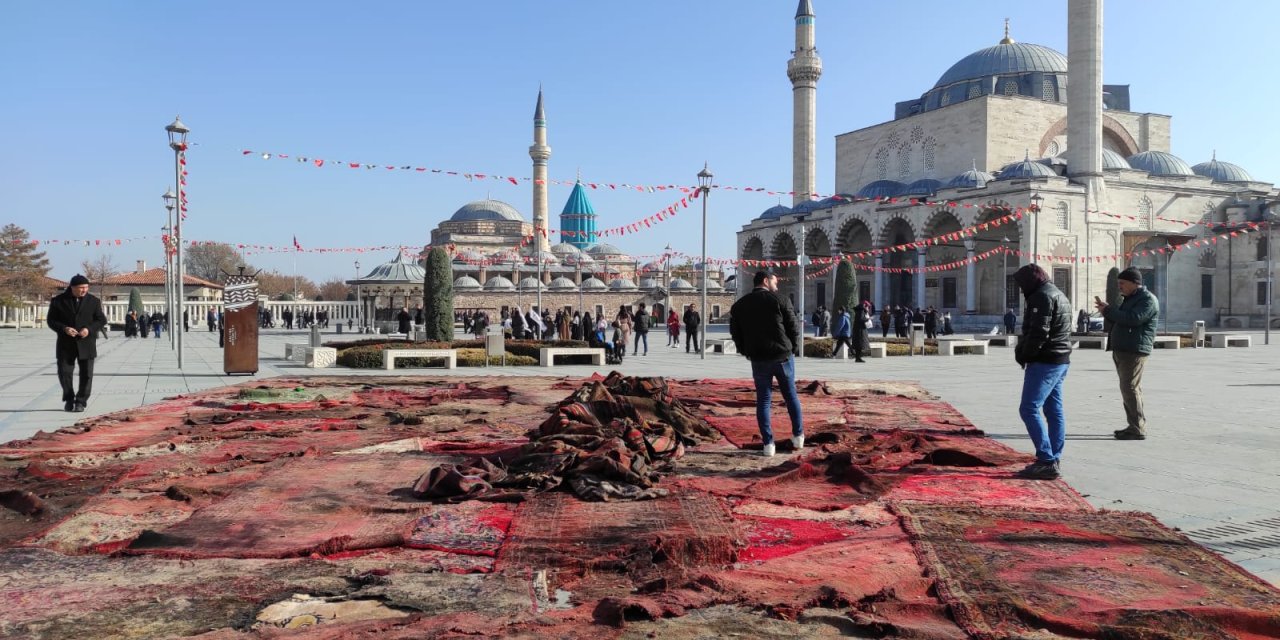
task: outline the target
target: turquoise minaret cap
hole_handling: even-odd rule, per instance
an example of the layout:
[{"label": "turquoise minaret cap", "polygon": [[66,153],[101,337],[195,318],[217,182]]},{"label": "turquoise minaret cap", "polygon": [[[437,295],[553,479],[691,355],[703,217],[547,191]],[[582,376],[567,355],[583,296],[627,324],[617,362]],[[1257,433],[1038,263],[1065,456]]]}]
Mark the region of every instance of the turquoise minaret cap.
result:
[{"label": "turquoise minaret cap", "polygon": [[561,213],[561,229],[572,233],[562,233],[561,241],[574,245],[580,249],[584,249],[592,244],[595,239],[593,234],[596,230],[596,214],[580,178],[575,184]]},{"label": "turquoise minaret cap", "polygon": [[796,15],[796,18],[805,17],[814,17],[814,15],[810,0],[800,0]]}]

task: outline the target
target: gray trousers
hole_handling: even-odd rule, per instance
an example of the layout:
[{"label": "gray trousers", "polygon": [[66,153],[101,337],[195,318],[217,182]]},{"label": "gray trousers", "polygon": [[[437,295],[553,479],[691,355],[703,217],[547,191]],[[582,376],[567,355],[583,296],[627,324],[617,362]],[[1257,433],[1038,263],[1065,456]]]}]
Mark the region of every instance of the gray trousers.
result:
[{"label": "gray trousers", "polygon": [[1141,381],[1147,355],[1138,353],[1113,351],[1113,359],[1118,373],[1120,390],[1127,421],[1127,428],[1145,434],[1145,419],[1141,386]]}]

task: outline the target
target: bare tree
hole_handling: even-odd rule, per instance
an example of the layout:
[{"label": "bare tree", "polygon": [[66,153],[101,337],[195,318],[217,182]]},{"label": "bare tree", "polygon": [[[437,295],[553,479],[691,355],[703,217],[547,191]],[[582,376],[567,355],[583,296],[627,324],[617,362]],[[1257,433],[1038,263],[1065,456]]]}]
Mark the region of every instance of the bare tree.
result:
[{"label": "bare tree", "polygon": [[327,301],[342,301],[347,300],[351,292],[351,288],[340,278],[334,277],[319,285],[319,299]]},{"label": "bare tree", "polygon": [[110,254],[103,253],[96,258],[83,260],[81,264],[81,271],[90,282],[99,288],[99,295],[105,298],[109,293],[108,288],[105,281],[118,274],[119,270]]},{"label": "bare tree", "polygon": [[[233,246],[223,243],[213,243],[209,244],[196,244],[184,249],[184,270],[190,275],[214,282],[220,282],[224,276],[224,272],[233,274],[237,272],[240,266],[248,266],[243,256]],[[247,267],[245,271],[253,271]]]},{"label": "bare tree", "polygon": [[[281,274],[277,271],[262,271],[257,277],[260,293],[274,300],[287,299],[293,299],[295,291],[295,276]],[[320,290],[315,283],[306,277],[298,276],[296,280],[296,288],[298,299],[314,299]]]}]

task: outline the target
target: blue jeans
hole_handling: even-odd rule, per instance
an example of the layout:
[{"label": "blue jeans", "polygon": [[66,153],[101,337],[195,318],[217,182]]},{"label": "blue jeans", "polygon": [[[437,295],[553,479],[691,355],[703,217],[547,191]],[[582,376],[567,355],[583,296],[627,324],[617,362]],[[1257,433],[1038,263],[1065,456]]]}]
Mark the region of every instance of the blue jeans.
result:
[{"label": "blue jeans", "polygon": [[647,354],[648,345],[647,340],[647,332],[636,332],[634,340],[633,355],[637,355],[641,341],[644,343],[644,354]]},{"label": "blue jeans", "polygon": [[1019,412],[1036,450],[1037,461],[1054,462],[1059,460],[1065,441],[1065,415],[1063,405],[1063,387],[1070,364],[1028,363],[1026,368]]},{"label": "blue jeans", "polygon": [[752,362],[752,374],[756,390],[756,408],[757,420],[763,444],[773,443],[773,435],[771,427],[772,393],[773,378],[777,380],[790,417],[793,436],[803,435],[802,415],[795,385],[794,358],[790,356],[785,360],[778,362]]}]

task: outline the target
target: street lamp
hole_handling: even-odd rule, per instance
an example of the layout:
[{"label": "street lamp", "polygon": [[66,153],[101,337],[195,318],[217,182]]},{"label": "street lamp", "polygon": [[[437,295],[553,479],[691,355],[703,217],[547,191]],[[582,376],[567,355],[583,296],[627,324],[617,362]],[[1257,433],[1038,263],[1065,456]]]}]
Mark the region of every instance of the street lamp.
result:
[{"label": "street lamp", "polygon": [[797,269],[798,273],[796,286],[797,292],[796,298],[797,304],[796,312],[798,316],[796,320],[799,326],[800,344],[798,359],[803,359],[804,355],[805,326],[804,322],[806,317],[805,310],[805,270],[806,256],[805,249],[806,245],[805,235],[804,216],[800,216],[796,218],[799,223],[799,246],[797,252]]},{"label": "street lamp", "polygon": [[360,278],[360,263],[357,259],[354,263],[354,265],[356,272],[356,295],[358,308],[357,315],[357,321],[359,325],[359,332],[363,333],[364,325],[363,303],[361,299]]},{"label": "street lamp", "polygon": [[170,318],[170,334],[176,334],[177,366],[181,371],[183,364],[182,332],[173,330],[181,320],[183,309],[183,258],[182,235],[182,215],[184,206],[182,202],[182,159],[187,146],[187,136],[190,130],[177,118],[173,122],[165,127],[169,141],[169,146],[173,149],[175,156],[175,173],[176,207],[179,214],[175,216],[174,227],[174,238],[176,249],[176,264],[174,272],[175,305]]},{"label": "street lamp", "polygon": [[1002,298],[1000,306],[1007,309],[1011,308],[1008,302],[1008,253],[1009,255],[1008,246],[1010,240],[1007,236],[1002,238],[1004,250],[1003,253],[1003,270],[1001,275],[1002,289]]},{"label": "street lamp", "polygon": [[707,200],[712,185],[713,175],[709,170],[707,165],[704,161],[704,168],[697,174],[698,182],[698,190],[702,198],[702,244],[701,267],[701,311],[704,316],[699,328],[700,336],[699,343],[701,359],[705,360],[707,348],[706,343],[706,327],[710,319],[709,311],[707,305],[707,254],[706,250],[707,228]]},{"label": "street lamp", "polygon": [[[173,254],[171,247],[174,240],[174,222],[173,215],[175,207],[176,197],[171,189],[167,189],[162,196],[162,200],[167,211],[167,225],[163,229],[168,237],[164,247],[165,267],[165,312],[169,317],[173,317],[174,305]],[[169,336],[172,350],[176,345],[176,338],[171,330]]]},{"label": "street lamp", "polygon": [[1033,253],[1033,257],[1032,262],[1038,262],[1039,213],[1041,210],[1041,204],[1044,198],[1037,193],[1033,193],[1030,198],[1031,209],[1036,215],[1032,216],[1034,231],[1034,235],[1032,239]]},{"label": "street lamp", "polygon": [[1265,300],[1266,304],[1264,334],[1264,345],[1270,345],[1270,330],[1272,322],[1273,282],[1272,241],[1272,229],[1277,213],[1272,209],[1280,204],[1280,201],[1274,201],[1263,206],[1263,217],[1266,223],[1266,293]]}]

